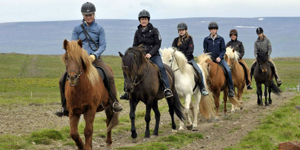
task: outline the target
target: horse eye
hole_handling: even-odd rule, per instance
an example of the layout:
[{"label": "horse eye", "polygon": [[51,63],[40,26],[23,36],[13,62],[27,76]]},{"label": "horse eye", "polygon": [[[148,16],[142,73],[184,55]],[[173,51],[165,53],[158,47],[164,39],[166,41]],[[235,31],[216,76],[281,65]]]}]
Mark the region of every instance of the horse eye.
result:
[{"label": "horse eye", "polygon": [[169,60],[170,63],[172,60]]}]

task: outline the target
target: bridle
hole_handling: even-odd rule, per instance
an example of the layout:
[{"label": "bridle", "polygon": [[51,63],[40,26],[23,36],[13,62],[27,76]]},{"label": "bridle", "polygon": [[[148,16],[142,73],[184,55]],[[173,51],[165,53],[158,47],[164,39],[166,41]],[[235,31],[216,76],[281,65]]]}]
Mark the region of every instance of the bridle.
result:
[{"label": "bridle", "polygon": [[178,71],[180,68],[178,67],[177,69],[173,70],[172,68],[173,62],[174,64],[174,59],[176,59],[176,62],[178,62],[176,56],[175,58],[175,53],[176,51],[175,49],[173,53],[171,53],[172,57],[171,63],[170,67],[173,71],[174,72]]}]

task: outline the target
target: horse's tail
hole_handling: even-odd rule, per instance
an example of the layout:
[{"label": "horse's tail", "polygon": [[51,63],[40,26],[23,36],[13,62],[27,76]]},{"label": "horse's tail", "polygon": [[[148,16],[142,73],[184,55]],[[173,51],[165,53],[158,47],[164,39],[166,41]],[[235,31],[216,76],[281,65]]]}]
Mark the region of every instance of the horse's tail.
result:
[{"label": "horse's tail", "polygon": [[207,119],[210,119],[210,114],[213,114],[214,111],[213,110],[214,106],[212,102],[212,97],[209,95],[205,96],[202,96],[200,101],[199,108],[200,113]]},{"label": "horse's tail", "polygon": [[235,98],[237,97],[229,97],[229,101],[230,101],[232,105],[239,107],[242,109],[242,104]]},{"label": "horse's tail", "polygon": [[117,124],[118,126],[119,121],[118,117],[119,113],[114,113],[111,106],[109,106],[105,111],[107,117],[106,121],[107,125],[107,132],[110,132]]},{"label": "horse's tail", "polygon": [[[184,115],[182,112],[182,111],[184,108],[180,101],[178,94],[174,86],[173,90],[174,88],[173,93],[173,98],[169,98],[167,99],[169,106],[169,107],[173,107],[171,108],[174,109],[175,112],[178,117],[181,121],[184,121],[185,120]],[[173,105],[170,106],[170,104],[171,104]]]},{"label": "horse's tail", "polygon": [[270,87],[268,88],[271,88],[274,94],[279,95],[280,95],[281,91],[282,92],[279,88],[274,82],[273,79],[270,84]]}]

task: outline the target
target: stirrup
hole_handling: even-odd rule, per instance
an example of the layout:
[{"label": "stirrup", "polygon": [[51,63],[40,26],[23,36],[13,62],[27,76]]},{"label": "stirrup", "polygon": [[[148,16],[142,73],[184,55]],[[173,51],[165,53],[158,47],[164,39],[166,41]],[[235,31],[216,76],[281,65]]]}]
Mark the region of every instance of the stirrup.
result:
[{"label": "stirrup", "polygon": [[119,104],[118,100],[117,102],[116,100],[112,105],[112,109],[113,113],[117,113],[122,111],[123,110],[123,106],[121,110],[117,112],[114,110],[115,106],[115,104]]}]

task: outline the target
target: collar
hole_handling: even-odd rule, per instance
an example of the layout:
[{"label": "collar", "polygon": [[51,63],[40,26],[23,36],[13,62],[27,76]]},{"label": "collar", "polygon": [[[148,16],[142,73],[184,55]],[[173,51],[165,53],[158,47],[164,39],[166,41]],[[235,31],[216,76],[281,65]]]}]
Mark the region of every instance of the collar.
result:
[{"label": "collar", "polygon": [[[88,26],[86,22],[85,21],[83,18],[82,22],[84,26]],[[91,26],[95,23],[95,18],[90,25],[89,26]]]},{"label": "collar", "polygon": [[[212,40],[211,34],[209,34],[208,39],[211,39]],[[215,39],[221,38],[220,37],[217,33],[217,37]]]}]

